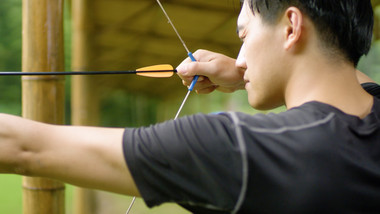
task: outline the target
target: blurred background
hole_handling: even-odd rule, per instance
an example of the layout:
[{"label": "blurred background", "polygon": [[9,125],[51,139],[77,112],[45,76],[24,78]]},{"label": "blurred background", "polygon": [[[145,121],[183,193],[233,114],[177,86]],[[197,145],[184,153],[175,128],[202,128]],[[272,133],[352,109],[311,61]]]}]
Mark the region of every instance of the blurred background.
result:
[{"label": "blurred background", "polygon": [[[80,6],[73,1],[64,1],[64,24],[65,70],[128,70],[155,64],[168,63],[175,67],[186,57],[186,53],[155,1],[141,0],[99,0],[85,1],[84,6],[78,13]],[[114,127],[143,126],[173,118],[187,91],[182,85],[180,79],[175,76],[168,79],[149,79],[142,77],[120,76],[106,76],[91,79],[93,86],[85,99],[96,104],[89,106],[88,112],[97,112],[93,117],[97,125]],[[239,9],[238,1],[228,0],[199,1],[191,0],[163,1],[164,6],[190,49],[194,51],[201,48],[223,53],[235,58],[240,48],[240,42],[235,33],[235,24]],[[20,71],[22,67],[21,61],[22,45],[22,0],[0,0],[0,71]],[[230,94],[214,93],[207,95],[192,95],[186,104],[181,115],[227,111],[241,111],[251,114],[268,112],[257,112],[248,105],[244,90]],[[22,194],[21,177],[14,175],[0,175],[0,214],[15,214],[22,213]],[[0,77],[0,112],[21,116],[21,77]],[[94,191],[91,195],[93,203],[93,213],[125,213],[132,198],[102,192]],[[380,47],[376,35],[369,55],[361,60],[359,69],[380,83]],[[131,214],[150,213],[189,213],[179,207],[171,204],[152,209],[148,209],[141,200],[138,200]],[[65,124],[72,124],[72,94],[76,93],[71,77],[65,77]],[[66,213],[74,213],[75,188],[67,184],[66,189]],[[76,48],[83,45],[88,53],[86,63],[78,62]],[[75,17],[85,16],[85,25],[77,25]],[[78,34],[86,39],[75,43]],[[272,111],[278,112],[285,109],[280,108]]]}]

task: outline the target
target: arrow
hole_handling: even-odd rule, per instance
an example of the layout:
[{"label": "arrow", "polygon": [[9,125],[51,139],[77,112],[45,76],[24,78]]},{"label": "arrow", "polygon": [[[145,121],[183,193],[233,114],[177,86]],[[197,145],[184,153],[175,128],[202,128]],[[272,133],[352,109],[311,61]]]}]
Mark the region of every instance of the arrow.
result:
[{"label": "arrow", "polygon": [[167,64],[160,64],[162,65],[157,65],[149,66],[141,68],[135,70],[119,71],[78,71],[56,72],[24,72],[16,71],[0,72],[0,76],[25,76],[46,75],[100,75],[123,74],[134,74],[147,77],[161,78],[165,78],[170,77],[176,72],[177,72],[171,65]]}]

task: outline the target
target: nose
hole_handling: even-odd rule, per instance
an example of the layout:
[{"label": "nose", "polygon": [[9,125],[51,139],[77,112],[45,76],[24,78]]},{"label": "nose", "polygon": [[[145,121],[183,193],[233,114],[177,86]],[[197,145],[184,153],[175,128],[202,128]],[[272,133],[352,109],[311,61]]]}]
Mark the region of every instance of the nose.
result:
[{"label": "nose", "polygon": [[235,65],[239,70],[241,70],[245,71],[247,68],[245,56],[246,48],[245,49],[245,45],[243,42],[243,44],[238,55]]}]

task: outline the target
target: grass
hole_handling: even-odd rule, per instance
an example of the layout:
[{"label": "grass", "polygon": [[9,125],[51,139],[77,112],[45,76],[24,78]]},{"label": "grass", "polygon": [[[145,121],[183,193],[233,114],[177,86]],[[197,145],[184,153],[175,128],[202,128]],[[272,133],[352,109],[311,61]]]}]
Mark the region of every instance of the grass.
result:
[{"label": "grass", "polygon": [[12,175],[0,175],[0,213],[5,214],[21,214],[22,212],[22,206],[21,208],[22,200],[22,195],[21,178],[20,176]]},{"label": "grass", "polygon": [[[0,214],[22,214],[22,177],[17,175],[7,175],[1,174],[0,177]],[[70,211],[72,210],[72,204],[70,199],[72,198],[72,191],[73,187],[67,185],[66,190],[66,210]],[[73,213],[69,212],[67,213]]]}]

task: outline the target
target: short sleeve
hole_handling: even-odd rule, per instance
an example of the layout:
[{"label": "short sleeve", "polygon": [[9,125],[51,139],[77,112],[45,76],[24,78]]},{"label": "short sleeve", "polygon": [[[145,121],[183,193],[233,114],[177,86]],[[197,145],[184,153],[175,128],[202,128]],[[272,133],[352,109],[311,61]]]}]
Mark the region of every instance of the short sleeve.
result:
[{"label": "short sleeve", "polygon": [[242,185],[242,159],[233,124],[228,114],[208,115],[199,114],[159,124],[153,126],[133,129],[129,128],[125,129],[123,141],[124,156],[136,184],[146,204],[150,207],[166,202],[175,202],[187,207],[193,207],[206,213],[227,213],[235,208]]},{"label": "short sleeve", "polygon": [[380,85],[377,84],[377,83],[367,82],[369,83],[365,83],[361,84],[362,86],[368,93],[377,98],[380,98]]}]

